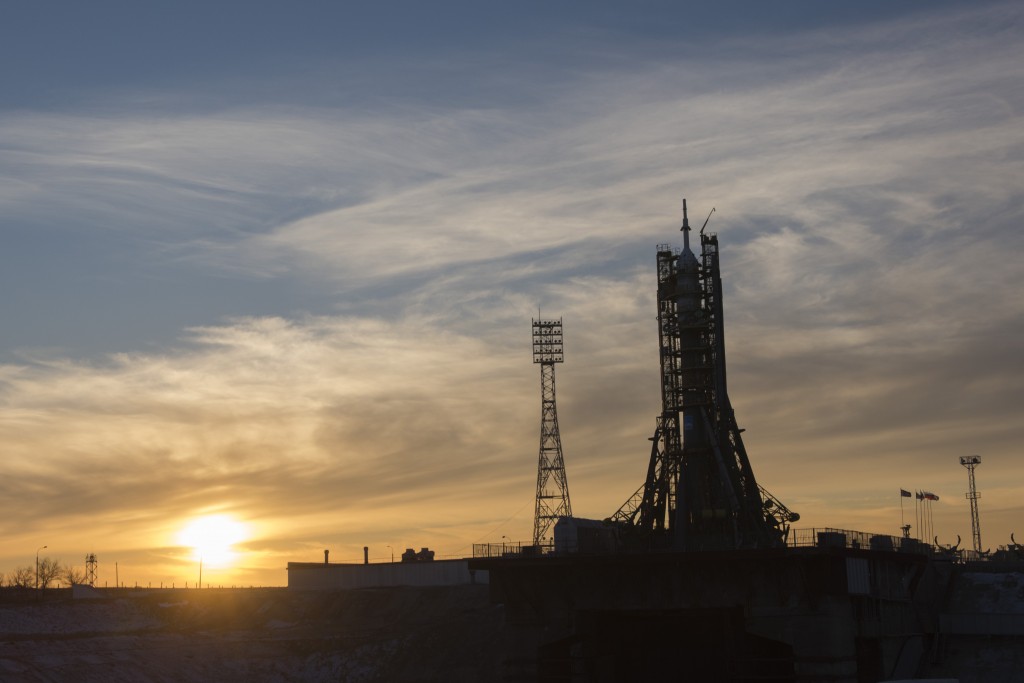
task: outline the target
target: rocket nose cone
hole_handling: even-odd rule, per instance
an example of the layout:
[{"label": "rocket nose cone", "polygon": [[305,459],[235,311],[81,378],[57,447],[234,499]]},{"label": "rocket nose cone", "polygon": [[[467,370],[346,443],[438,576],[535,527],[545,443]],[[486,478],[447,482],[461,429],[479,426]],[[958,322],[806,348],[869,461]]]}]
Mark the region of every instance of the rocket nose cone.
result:
[{"label": "rocket nose cone", "polygon": [[697,258],[687,243],[683,249],[679,256],[678,262],[680,269],[687,270],[695,270],[699,265]]}]

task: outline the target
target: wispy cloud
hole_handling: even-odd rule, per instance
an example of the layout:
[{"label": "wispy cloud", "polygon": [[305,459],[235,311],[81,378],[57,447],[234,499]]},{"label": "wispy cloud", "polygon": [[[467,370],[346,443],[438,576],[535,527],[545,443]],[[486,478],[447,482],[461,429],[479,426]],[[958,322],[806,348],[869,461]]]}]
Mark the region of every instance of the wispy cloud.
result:
[{"label": "wispy cloud", "polygon": [[[123,355],[92,365],[61,359],[4,369],[5,497],[21,500],[19,514],[5,517],[4,535],[40,534],[65,524],[80,524],[85,508],[93,534],[108,520],[129,518],[128,526],[154,523],[154,518],[178,519],[220,506],[237,514],[273,519],[316,514],[334,520],[310,531],[315,536],[353,517],[369,523],[373,505],[400,510],[450,496],[457,503],[462,490],[488,491],[485,479],[514,480],[530,471],[519,467],[516,433],[529,423],[530,403],[522,395],[532,387],[507,354],[487,354],[479,341],[410,320],[396,325],[370,320],[320,318],[294,321],[276,319],[240,320],[230,325],[195,330],[189,349],[165,356]],[[308,536],[291,531],[296,544]],[[416,516],[406,511],[406,525]]]},{"label": "wispy cloud", "polygon": [[[103,112],[0,115],[0,207],[14,221],[89,234],[116,231],[146,244],[133,258],[237,278],[300,277],[337,294],[334,310],[234,318],[189,330],[161,349],[91,359],[29,350],[0,370],[0,436],[5,445],[0,525],[17,540],[90,521],[96,535],[135,548],[149,529],[152,553],[166,552],[169,521],[215,507],[259,518],[264,533],[252,546],[274,549],[273,562],[324,543],[419,543],[417,532],[462,548],[530,501],[538,415],[536,373],[529,359],[528,322],[538,309],[566,320],[567,362],[559,368],[559,409],[576,512],[590,517],[610,514],[641,481],[658,393],[652,247],[673,239],[680,195],[689,196],[693,224],[718,207],[708,229],[721,232],[732,396],[758,476],[814,525],[868,525],[895,515],[889,489],[919,485],[956,492],[964,486],[956,455],[985,451],[1004,482],[1024,474],[1009,457],[1020,394],[1018,351],[1024,328],[1020,177],[1024,160],[1019,9],[1009,5],[843,30],[728,42],[697,53],[662,43],[645,47],[642,59],[606,59],[593,71],[568,63],[546,81],[528,64],[500,75],[508,96],[502,107],[397,95],[375,109],[274,104],[161,114],[112,105]],[[993,498],[993,523],[1004,536],[1018,510],[1014,488]],[[528,535],[530,509],[500,532]],[[941,512],[948,529],[964,527],[953,502]]]}]

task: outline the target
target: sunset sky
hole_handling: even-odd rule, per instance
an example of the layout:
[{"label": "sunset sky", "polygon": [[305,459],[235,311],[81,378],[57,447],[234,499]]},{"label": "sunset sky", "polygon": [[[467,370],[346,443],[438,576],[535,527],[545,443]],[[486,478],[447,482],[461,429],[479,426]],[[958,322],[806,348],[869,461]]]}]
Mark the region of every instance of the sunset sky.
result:
[{"label": "sunset sky", "polygon": [[364,544],[375,562],[427,545],[441,556],[470,554],[473,542],[530,539],[540,423],[540,373],[531,360],[530,321],[539,313],[564,319],[566,363],[557,367],[558,411],[573,511],[597,519],[614,513],[643,480],[659,401],[654,263],[658,243],[680,244],[681,200],[721,238],[731,396],[758,481],[803,517],[799,525],[899,534],[901,488],[936,492],[935,528],[941,542],[971,541],[962,455],[977,454],[983,544],[993,549],[1024,533],[1024,123],[1024,4],[1010,2],[704,3],[660,2],[6,2],[0,33],[0,573],[33,563],[36,550],[80,567],[87,552],[98,554],[100,583],[155,584],[196,581],[195,519],[214,516],[234,545],[230,556],[203,571],[210,584],[284,585],[288,561],[361,561]]}]

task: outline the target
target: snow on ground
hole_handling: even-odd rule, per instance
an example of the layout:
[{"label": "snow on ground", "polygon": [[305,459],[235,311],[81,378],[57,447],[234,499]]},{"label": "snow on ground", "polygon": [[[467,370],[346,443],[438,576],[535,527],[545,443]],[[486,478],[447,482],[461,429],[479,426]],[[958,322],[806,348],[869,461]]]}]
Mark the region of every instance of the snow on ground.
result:
[{"label": "snow on ground", "polygon": [[44,601],[0,599],[0,682],[53,683],[74,680],[78,683],[195,683],[219,680],[243,680],[255,683],[413,681],[439,680],[468,681],[496,679],[503,618],[501,611],[488,603],[486,586],[437,588],[399,588],[320,593],[296,593],[281,589],[162,591],[91,600],[54,599],[51,592]]},{"label": "snow on ground", "polygon": [[947,611],[951,613],[1012,614],[1024,614],[1024,572],[965,572],[956,577],[954,588],[949,600]]}]

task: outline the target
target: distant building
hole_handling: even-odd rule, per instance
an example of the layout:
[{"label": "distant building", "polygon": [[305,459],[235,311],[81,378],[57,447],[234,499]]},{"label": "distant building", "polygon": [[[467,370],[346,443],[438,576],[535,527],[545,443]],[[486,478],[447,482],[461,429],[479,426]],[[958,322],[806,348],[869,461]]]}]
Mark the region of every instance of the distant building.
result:
[{"label": "distant building", "polygon": [[471,570],[467,559],[362,564],[341,564],[294,562],[287,563],[288,588],[294,590],[327,590],[395,586],[442,586],[488,584],[488,572],[484,570]]}]

